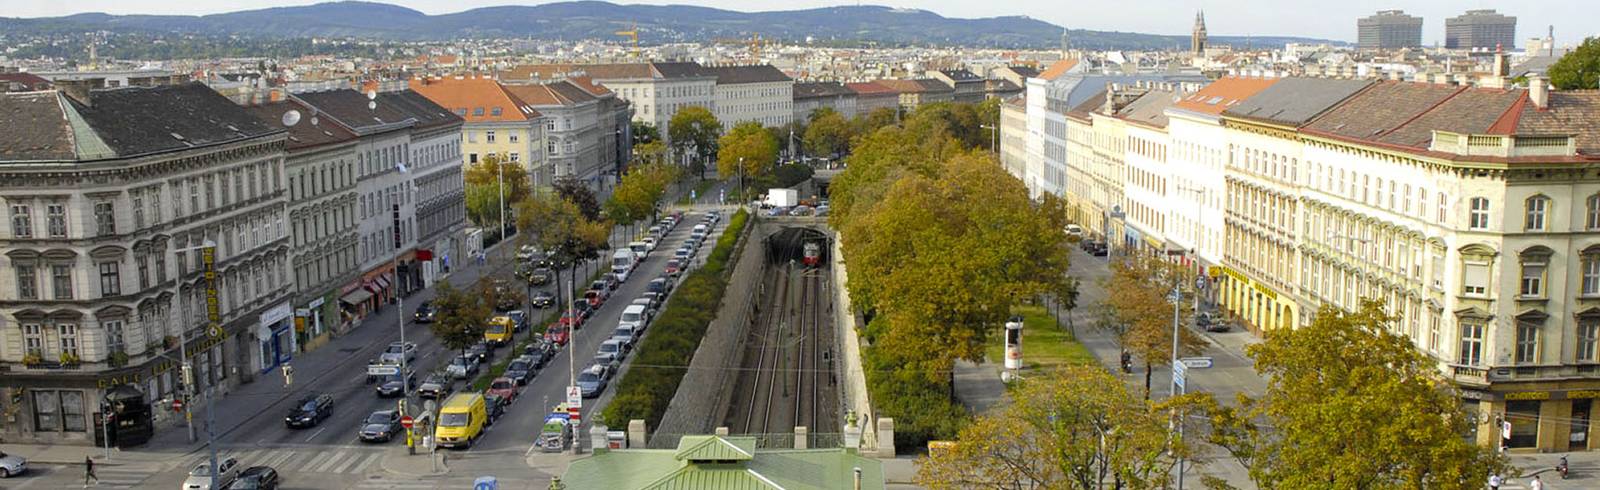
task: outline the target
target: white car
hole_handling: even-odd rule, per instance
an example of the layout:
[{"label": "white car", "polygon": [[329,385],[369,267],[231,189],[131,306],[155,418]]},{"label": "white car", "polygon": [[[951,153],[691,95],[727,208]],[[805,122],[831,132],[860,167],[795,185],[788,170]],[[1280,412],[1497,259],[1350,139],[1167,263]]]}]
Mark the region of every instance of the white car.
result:
[{"label": "white car", "polygon": [[[211,474],[209,460],[197,465],[192,469],[179,490],[211,490]],[[237,477],[240,470],[237,459],[231,457],[218,457],[218,475],[217,482],[220,488],[224,488]]]},{"label": "white car", "polygon": [[392,342],[379,357],[379,364],[401,364],[402,355],[407,363],[414,362],[417,355],[417,347],[415,343],[409,342],[404,343],[398,342]]},{"label": "white car", "polygon": [[0,450],[0,478],[7,478],[11,476],[22,474],[26,471],[26,459],[20,456],[8,454]]}]

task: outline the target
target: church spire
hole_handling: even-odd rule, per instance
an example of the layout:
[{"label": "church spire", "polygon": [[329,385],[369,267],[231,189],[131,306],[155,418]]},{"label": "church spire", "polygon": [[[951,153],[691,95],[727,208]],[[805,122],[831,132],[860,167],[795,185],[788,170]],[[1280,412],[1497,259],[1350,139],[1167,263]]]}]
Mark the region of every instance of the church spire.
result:
[{"label": "church spire", "polygon": [[1191,51],[1196,55],[1203,55],[1207,42],[1207,33],[1204,18],[1203,10],[1197,12],[1191,38]]}]

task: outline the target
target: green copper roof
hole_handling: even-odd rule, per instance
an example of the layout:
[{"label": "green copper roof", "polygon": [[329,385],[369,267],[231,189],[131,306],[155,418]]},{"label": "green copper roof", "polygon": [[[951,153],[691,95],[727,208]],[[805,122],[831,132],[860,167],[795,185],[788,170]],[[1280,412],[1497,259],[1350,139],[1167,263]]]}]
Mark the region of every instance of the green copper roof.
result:
[{"label": "green copper roof", "polygon": [[752,437],[687,436],[680,438],[679,446],[674,456],[676,460],[697,462],[706,461],[745,461],[753,458],[756,439]]},{"label": "green copper roof", "polygon": [[754,438],[740,437],[688,436],[681,439],[678,450],[635,449],[607,451],[573,462],[561,479],[571,488],[597,488],[623,490],[641,489],[658,490],[694,489],[715,490],[796,490],[852,488],[854,484],[854,468],[862,469],[862,489],[877,490],[885,488],[882,466],[879,461],[858,456],[842,449],[774,450],[756,450]]}]

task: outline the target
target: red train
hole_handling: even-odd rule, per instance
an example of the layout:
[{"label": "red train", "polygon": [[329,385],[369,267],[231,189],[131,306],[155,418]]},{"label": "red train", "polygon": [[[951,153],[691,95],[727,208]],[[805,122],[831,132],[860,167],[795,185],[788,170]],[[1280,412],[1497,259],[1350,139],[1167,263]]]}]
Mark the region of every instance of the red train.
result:
[{"label": "red train", "polygon": [[810,268],[815,268],[820,266],[821,256],[821,248],[819,243],[815,242],[806,242],[803,246],[803,253],[802,262],[805,267]]}]

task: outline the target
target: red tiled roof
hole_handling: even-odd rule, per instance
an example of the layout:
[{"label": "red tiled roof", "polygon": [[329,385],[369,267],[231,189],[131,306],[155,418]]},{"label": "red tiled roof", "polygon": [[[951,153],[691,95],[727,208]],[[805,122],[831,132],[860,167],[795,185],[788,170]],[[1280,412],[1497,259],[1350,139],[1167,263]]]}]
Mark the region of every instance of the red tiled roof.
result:
[{"label": "red tiled roof", "polygon": [[[493,122],[522,121],[541,116],[529,104],[508,91],[498,81],[488,78],[465,77],[459,78],[415,79],[410,81],[410,88],[439,105],[456,113],[468,122]],[[499,109],[499,115],[495,114],[495,109]]]},{"label": "red tiled roof", "polygon": [[1078,63],[1078,59],[1064,59],[1056,62],[1042,73],[1040,73],[1038,77],[1045,80],[1054,80],[1074,68]]},{"label": "red tiled roof", "polygon": [[875,82],[868,82],[846,83],[846,87],[860,95],[898,95],[899,91],[874,81]]},{"label": "red tiled roof", "polygon": [[1200,90],[1180,100],[1174,107],[1188,111],[1212,115],[1219,115],[1234,104],[1251,96],[1277,82],[1277,78],[1224,77],[1207,85]]}]

